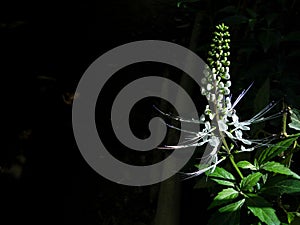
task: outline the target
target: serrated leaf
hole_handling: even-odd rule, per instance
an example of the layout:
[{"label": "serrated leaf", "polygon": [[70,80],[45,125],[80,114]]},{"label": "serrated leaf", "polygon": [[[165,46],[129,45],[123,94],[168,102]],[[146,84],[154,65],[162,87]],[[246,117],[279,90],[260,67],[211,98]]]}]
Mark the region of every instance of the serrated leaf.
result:
[{"label": "serrated leaf", "polygon": [[219,179],[211,178],[212,180],[221,185],[232,187],[236,186],[235,185],[233,182],[226,180]]},{"label": "serrated leaf", "polygon": [[276,196],[284,194],[295,194],[299,195],[300,193],[300,181],[295,179],[285,179],[281,177],[278,179],[271,179],[271,181],[269,181],[262,187],[260,191],[265,194],[272,196]]},{"label": "serrated leaf", "polygon": [[261,169],[271,172],[287,175],[292,176],[297,179],[300,179],[300,176],[296,174],[296,173],[292,171],[288,168],[281,164],[277,162],[271,161],[272,162],[267,162],[261,166]]},{"label": "serrated leaf", "polygon": [[237,166],[243,169],[257,170],[256,169],[256,167],[254,165],[247,161],[239,161],[237,164]]},{"label": "serrated leaf", "polygon": [[296,109],[292,109],[290,110],[291,116],[291,122],[287,125],[291,128],[296,130],[300,130],[300,111]]},{"label": "serrated leaf", "polygon": [[240,225],[240,210],[236,210],[236,211],[224,213],[221,213],[218,211],[212,215],[208,223],[208,225],[215,225],[219,224],[226,225]]},{"label": "serrated leaf", "polygon": [[207,174],[206,172],[207,176],[214,178],[219,178],[228,179],[234,181],[235,181],[235,177],[229,172],[223,168],[219,167],[216,167],[213,173],[210,173],[208,170]]},{"label": "serrated leaf", "polygon": [[259,172],[258,172],[251,174],[246,177],[243,178],[240,184],[240,186],[241,190],[246,191],[251,190],[253,186],[255,186],[261,177],[263,175]]},{"label": "serrated leaf", "polygon": [[222,213],[231,212],[233,212],[239,210],[241,208],[245,201],[245,199],[241,199],[243,200],[240,200],[236,202],[229,204],[219,209],[218,211]]},{"label": "serrated leaf", "polygon": [[298,137],[294,137],[292,138],[286,139],[280,142],[275,145],[273,145],[262,151],[258,157],[258,159],[257,159],[259,164],[262,164],[270,160],[278,155],[283,152],[290,147],[293,143]]},{"label": "serrated leaf", "polygon": [[213,173],[212,173],[208,171],[207,170],[206,175],[210,177],[210,179],[211,179],[219,184],[227,186],[234,187],[235,185],[235,177],[230,173],[223,168],[219,167],[216,167]]},{"label": "serrated leaf", "polygon": [[246,199],[246,203],[247,207],[254,215],[260,219],[260,220],[268,225],[280,225],[280,222],[276,214],[275,215],[275,210],[272,208],[270,203],[268,202],[263,198],[257,195],[252,194]]},{"label": "serrated leaf", "polygon": [[224,189],[220,192],[217,195],[214,199],[212,203],[208,208],[209,209],[210,209],[216,206],[222,205],[230,202],[235,199],[239,196],[239,192],[232,188],[226,188],[228,189]]}]

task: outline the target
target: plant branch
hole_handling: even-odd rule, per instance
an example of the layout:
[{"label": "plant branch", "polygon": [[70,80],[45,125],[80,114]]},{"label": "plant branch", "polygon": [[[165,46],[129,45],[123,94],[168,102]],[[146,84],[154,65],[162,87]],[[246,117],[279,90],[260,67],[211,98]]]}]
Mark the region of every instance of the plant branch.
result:
[{"label": "plant branch", "polygon": [[234,160],[234,156],[231,154],[230,153],[229,157],[232,164],[235,169],[241,178],[242,180],[244,177],[243,175],[236,164]]}]

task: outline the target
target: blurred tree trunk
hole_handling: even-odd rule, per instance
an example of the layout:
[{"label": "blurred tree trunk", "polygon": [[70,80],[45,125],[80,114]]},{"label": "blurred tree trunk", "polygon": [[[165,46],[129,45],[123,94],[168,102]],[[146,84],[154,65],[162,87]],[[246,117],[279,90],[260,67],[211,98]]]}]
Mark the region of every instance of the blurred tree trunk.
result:
[{"label": "blurred tree trunk", "polygon": [[[160,186],[158,197],[157,208],[155,217],[154,222],[155,225],[180,225],[180,211],[181,183],[180,178],[177,174],[172,177],[162,182]],[[202,13],[197,13],[194,24],[190,42],[189,47],[190,50],[195,50],[197,46],[197,42],[200,32],[200,22],[202,19]],[[180,84],[181,87],[188,87],[186,84],[188,81],[182,77]],[[180,96],[178,96],[177,99],[178,104],[184,104],[184,103]],[[174,135],[169,135],[169,139],[168,142],[172,142],[174,138]]]}]

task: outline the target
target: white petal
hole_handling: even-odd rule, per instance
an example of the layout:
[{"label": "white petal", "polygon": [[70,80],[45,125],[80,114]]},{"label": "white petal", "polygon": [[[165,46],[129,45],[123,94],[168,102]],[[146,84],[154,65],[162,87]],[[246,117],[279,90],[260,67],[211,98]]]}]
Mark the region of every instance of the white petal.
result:
[{"label": "white petal", "polygon": [[243,143],[247,145],[251,145],[252,143],[252,142],[246,139],[241,139],[239,140],[243,142]]},{"label": "white petal", "polygon": [[215,101],[216,99],[216,95],[215,94],[211,94],[210,97],[211,97],[211,101]]},{"label": "white petal", "polygon": [[205,128],[208,130],[212,129],[211,128],[211,126],[209,122],[207,120],[205,123]]},{"label": "white petal", "polygon": [[200,121],[203,122],[205,122],[205,115],[203,113],[200,117]]},{"label": "white petal", "polygon": [[242,131],[240,130],[236,130],[235,133],[235,135],[238,140],[242,139]]},{"label": "white petal", "polygon": [[239,117],[235,114],[233,114],[232,117],[233,122],[235,123],[239,121]]},{"label": "white petal", "polygon": [[214,120],[213,119],[215,115],[214,113],[210,113],[209,116],[210,120]]},{"label": "white petal", "polygon": [[207,84],[207,89],[208,91],[212,90],[213,86],[211,84]]},{"label": "white petal", "polygon": [[228,126],[226,124],[223,120],[219,120],[218,123],[219,129],[220,131],[224,131],[228,130]]},{"label": "white petal", "polygon": [[249,148],[245,148],[242,144],[241,149],[241,151],[253,151],[254,149],[254,147]]},{"label": "white petal", "polygon": [[229,137],[227,138],[234,139],[234,136],[229,132],[228,131],[224,131],[225,133],[225,134]]},{"label": "white petal", "polygon": [[[220,143],[219,137],[218,139],[216,136],[212,136],[210,140],[209,139],[209,144],[213,147],[217,147]],[[211,152],[210,154],[212,154]]]},{"label": "white petal", "polygon": [[239,128],[242,130],[250,130],[250,128],[249,127],[244,125],[245,124],[240,123],[239,126],[240,124]]},{"label": "white petal", "polygon": [[227,81],[225,85],[226,87],[230,87],[231,85],[231,81]]}]

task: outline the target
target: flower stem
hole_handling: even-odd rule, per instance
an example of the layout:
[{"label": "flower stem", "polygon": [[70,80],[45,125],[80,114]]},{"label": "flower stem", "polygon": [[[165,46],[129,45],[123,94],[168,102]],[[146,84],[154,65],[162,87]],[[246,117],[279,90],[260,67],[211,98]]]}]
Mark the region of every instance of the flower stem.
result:
[{"label": "flower stem", "polygon": [[242,180],[244,177],[243,175],[236,164],[234,160],[234,156],[231,154],[230,153],[229,157],[232,164],[235,169],[241,178]]}]

